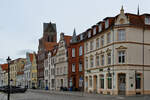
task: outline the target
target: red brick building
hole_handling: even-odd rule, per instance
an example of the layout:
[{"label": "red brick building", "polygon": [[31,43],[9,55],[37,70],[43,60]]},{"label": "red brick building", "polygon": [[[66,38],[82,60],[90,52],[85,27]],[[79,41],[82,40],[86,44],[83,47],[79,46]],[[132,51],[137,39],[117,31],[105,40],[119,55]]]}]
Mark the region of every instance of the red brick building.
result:
[{"label": "red brick building", "polygon": [[80,90],[80,91],[84,89],[84,47],[83,38],[83,34],[79,34],[77,37],[76,34],[75,29],[74,31],[70,45],[68,49],[68,63],[69,61],[68,66],[68,87],[71,88],[72,86],[73,90]]},{"label": "red brick building", "polygon": [[57,40],[57,34],[56,25],[57,24],[53,23],[49,22],[51,23],[44,23],[43,26],[43,37],[39,39],[38,53],[37,56],[37,71],[38,87],[40,88],[44,88],[44,61],[48,53],[48,51],[52,49],[57,43],[56,44]]}]

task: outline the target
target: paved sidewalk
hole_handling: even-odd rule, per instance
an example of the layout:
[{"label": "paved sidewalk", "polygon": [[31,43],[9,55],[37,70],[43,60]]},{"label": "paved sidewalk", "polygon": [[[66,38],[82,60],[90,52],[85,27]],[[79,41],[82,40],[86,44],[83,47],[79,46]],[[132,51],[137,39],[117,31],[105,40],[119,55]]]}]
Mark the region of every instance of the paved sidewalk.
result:
[{"label": "paved sidewalk", "polygon": [[43,90],[38,89],[32,90],[34,89],[28,89],[28,91],[33,92],[31,91],[39,93],[45,93],[58,95],[62,95],[75,96],[86,96],[93,97],[98,96],[96,97],[101,96],[106,97],[104,96],[109,97],[115,97],[111,95],[98,94],[96,93],[88,93],[82,92],[76,91],[78,92],[74,91],[57,91]]},{"label": "paved sidewalk", "polygon": [[5,94],[1,92],[0,93],[0,100],[7,100],[7,94]]}]

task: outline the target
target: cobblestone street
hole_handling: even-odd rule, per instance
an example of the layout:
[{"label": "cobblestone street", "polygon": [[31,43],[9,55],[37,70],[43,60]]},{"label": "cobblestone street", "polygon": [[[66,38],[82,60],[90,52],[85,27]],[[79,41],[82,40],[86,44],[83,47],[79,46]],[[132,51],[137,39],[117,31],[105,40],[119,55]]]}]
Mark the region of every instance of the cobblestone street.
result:
[{"label": "cobblestone street", "polygon": [[[112,96],[108,95],[92,94],[85,94],[77,92],[76,93],[72,92],[52,92],[39,90],[35,90],[33,91],[29,90],[25,93],[11,94],[11,96],[10,100],[150,100],[150,96],[132,96],[128,97],[124,96]],[[0,93],[0,100],[7,100],[7,94]]]}]

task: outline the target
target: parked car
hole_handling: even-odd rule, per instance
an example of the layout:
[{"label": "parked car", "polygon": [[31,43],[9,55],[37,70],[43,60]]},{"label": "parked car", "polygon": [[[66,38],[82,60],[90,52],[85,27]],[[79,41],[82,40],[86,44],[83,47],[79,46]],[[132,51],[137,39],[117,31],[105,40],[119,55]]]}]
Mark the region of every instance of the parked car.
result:
[{"label": "parked car", "polygon": [[[17,86],[10,86],[10,93],[22,93],[26,92],[27,88],[25,88]],[[3,92],[8,93],[8,86],[6,86],[3,91]]]},{"label": "parked car", "polygon": [[0,89],[1,92],[3,92],[6,86],[1,86]]}]

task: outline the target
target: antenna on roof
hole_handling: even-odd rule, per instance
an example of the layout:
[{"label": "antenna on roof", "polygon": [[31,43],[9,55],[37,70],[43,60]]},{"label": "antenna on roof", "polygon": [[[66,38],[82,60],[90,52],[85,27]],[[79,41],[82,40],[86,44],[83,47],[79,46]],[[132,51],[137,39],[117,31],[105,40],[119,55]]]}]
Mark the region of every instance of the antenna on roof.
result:
[{"label": "antenna on roof", "polygon": [[139,14],[139,5],[138,3],[137,14],[138,16]]}]

